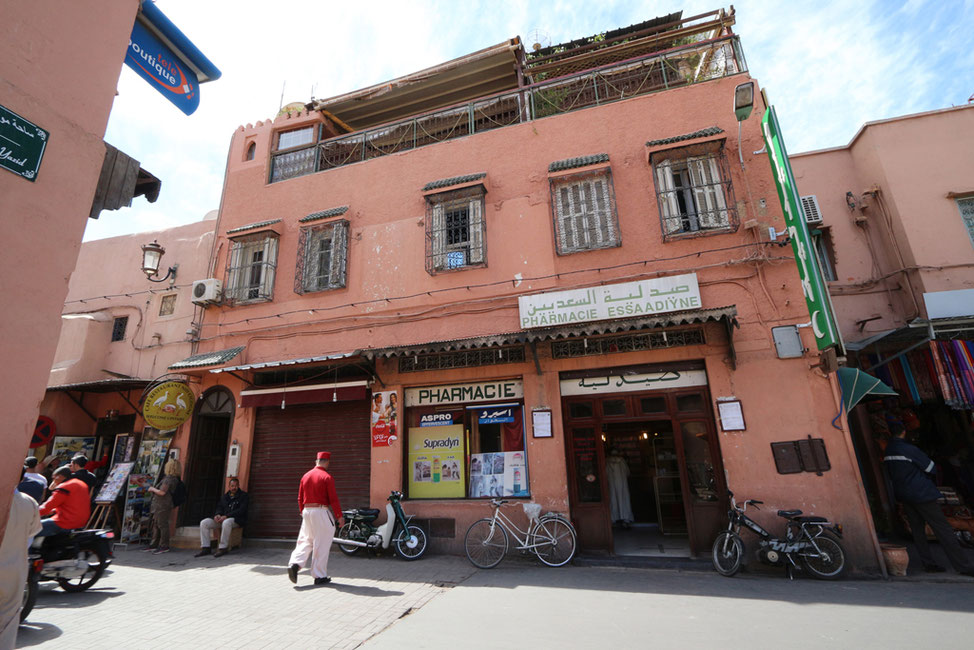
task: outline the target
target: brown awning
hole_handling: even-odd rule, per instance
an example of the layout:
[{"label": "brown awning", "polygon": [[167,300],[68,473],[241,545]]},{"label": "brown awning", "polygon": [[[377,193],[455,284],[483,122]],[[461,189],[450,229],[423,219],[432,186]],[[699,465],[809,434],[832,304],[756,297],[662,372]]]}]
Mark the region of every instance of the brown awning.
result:
[{"label": "brown awning", "polygon": [[120,151],[108,143],[104,143],[106,148],[103,164],[90,212],[89,218],[97,219],[102,210],[116,210],[122,207],[131,206],[133,198],[144,195],[150,203],[157,201],[161,187],[161,181],[152,174],[141,168],[140,162]]},{"label": "brown awning", "polygon": [[98,380],[53,386],[48,386],[46,390],[53,392],[66,392],[71,391],[93,393],[105,393],[135,390],[141,390],[154,381],[150,379],[126,378],[110,378],[108,379]]},{"label": "brown awning", "polygon": [[737,316],[736,305],[711,309],[688,310],[640,318],[599,321],[547,328],[541,328],[419,344],[367,350],[362,350],[362,355],[371,359],[379,357],[393,357],[508,345],[537,341],[556,340],[570,337],[587,336],[637,330],[670,327],[725,319],[729,321]]}]

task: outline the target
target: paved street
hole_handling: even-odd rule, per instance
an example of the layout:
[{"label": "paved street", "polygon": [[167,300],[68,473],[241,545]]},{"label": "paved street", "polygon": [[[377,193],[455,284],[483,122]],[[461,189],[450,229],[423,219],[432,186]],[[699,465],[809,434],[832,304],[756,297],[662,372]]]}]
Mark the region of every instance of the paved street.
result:
[{"label": "paved street", "polygon": [[35,611],[21,628],[18,648],[52,643],[75,648],[100,648],[117,644],[146,648],[194,646],[257,648],[307,647],[322,648],[449,648],[548,647],[585,648],[751,647],[778,644],[791,648],[852,647],[882,648],[969,647],[974,621],[974,580],[948,574],[934,581],[922,575],[901,581],[851,580],[829,583],[800,578],[789,582],[780,573],[744,574],[728,580],[710,572],[582,567],[550,569],[512,555],[495,570],[477,571],[463,558],[432,555],[411,564],[390,556],[374,559],[331,555],[332,585],[313,587],[309,573],[301,572],[297,588],[288,581],[284,571],[288,550],[255,548],[220,558],[193,559],[189,550],[156,556],[120,549],[111,573],[89,593],[67,594],[45,583]]}]

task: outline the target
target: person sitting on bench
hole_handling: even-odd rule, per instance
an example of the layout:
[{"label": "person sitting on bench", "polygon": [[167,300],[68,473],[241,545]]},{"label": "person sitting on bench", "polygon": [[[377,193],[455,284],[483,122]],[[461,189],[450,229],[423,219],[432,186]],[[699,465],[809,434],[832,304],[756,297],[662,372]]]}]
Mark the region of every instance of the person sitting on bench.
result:
[{"label": "person sitting on bench", "polygon": [[221,557],[227,553],[233,528],[245,526],[249,499],[246,492],[239,488],[239,480],[233,476],[229,481],[229,490],[221,498],[216,508],[215,517],[203,519],[200,523],[201,550],[194,557],[209,555],[211,551],[211,532],[219,527],[221,530],[219,544],[214,557]]}]

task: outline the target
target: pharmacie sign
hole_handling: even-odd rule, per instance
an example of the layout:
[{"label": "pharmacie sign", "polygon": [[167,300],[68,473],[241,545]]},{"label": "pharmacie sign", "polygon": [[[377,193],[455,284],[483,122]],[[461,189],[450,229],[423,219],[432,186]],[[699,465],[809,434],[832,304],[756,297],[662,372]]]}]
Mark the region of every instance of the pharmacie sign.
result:
[{"label": "pharmacie sign", "polygon": [[762,119],[762,132],[768,153],[779,198],[783,211],[787,230],[796,259],[803,292],[811,319],[811,324],[818,350],[823,350],[839,343],[839,335],[837,331],[830,298],[819,265],[818,260],[800,203],[800,199],[774,108],[769,106]]},{"label": "pharmacie sign", "polygon": [[701,308],[701,299],[696,274],[679,275],[591,288],[545,293],[519,297],[520,326],[525,329],[630,317],[649,316],[664,313]]},{"label": "pharmacie sign", "polygon": [[523,388],[521,380],[504,380],[496,381],[451,385],[415,388],[409,388],[405,390],[405,406],[422,406],[446,404],[472,403],[490,401],[520,399],[523,395]]},{"label": "pharmacie sign", "polygon": [[624,392],[637,392],[707,385],[706,370],[667,370],[662,372],[615,375],[607,375],[574,379],[563,379],[560,383],[561,396],[573,396],[595,394],[608,394]]},{"label": "pharmacie sign", "polygon": [[0,166],[32,182],[35,181],[49,138],[49,132],[0,105]]}]

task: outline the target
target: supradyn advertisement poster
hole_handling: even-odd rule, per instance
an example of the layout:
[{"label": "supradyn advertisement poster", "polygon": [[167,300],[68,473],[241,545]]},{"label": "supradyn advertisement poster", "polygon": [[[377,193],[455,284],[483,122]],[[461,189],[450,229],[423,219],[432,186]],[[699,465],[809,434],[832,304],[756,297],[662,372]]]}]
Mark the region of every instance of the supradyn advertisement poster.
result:
[{"label": "supradyn advertisement poster", "polygon": [[409,429],[408,477],[410,498],[461,498],[465,496],[464,475],[463,426],[458,424],[441,426],[413,427]]}]

